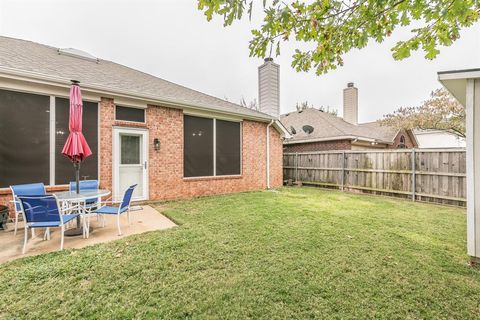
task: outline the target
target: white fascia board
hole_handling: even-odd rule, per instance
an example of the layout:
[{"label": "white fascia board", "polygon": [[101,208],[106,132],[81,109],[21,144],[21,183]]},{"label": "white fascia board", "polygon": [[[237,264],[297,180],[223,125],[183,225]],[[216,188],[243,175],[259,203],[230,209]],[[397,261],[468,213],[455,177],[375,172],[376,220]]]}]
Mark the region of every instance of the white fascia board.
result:
[{"label": "white fascia board", "polygon": [[439,81],[450,80],[471,79],[473,79],[480,78],[480,69],[470,69],[468,70],[464,70],[446,71],[442,71],[437,73],[438,75],[438,79]]},{"label": "white fascia board", "polygon": [[290,133],[283,124],[283,123],[276,119],[273,125],[277,131],[281,134],[282,137],[286,139],[290,139],[292,137]]}]

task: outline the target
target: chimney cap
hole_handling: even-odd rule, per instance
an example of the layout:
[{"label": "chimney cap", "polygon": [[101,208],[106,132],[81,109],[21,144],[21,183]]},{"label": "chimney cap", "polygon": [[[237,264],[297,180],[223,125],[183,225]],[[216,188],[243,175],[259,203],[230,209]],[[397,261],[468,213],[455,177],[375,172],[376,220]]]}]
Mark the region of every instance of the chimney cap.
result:
[{"label": "chimney cap", "polygon": [[264,62],[273,62],[273,58],[269,57],[267,58],[266,59],[265,57]]},{"label": "chimney cap", "polygon": [[348,84],[347,82],[347,87],[351,88],[354,87],[354,82],[349,82]]}]

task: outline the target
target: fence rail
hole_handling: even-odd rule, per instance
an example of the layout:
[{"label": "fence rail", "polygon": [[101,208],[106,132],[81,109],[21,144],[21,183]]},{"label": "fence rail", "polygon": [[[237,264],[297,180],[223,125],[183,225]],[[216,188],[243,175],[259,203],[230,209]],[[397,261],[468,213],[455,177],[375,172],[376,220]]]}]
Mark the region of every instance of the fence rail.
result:
[{"label": "fence rail", "polygon": [[394,150],[329,151],[302,153],[285,153],[283,159],[283,165],[284,180],[289,181],[338,189],[410,198],[414,201],[424,201],[462,206],[466,206],[466,155],[464,149],[402,149]]}]

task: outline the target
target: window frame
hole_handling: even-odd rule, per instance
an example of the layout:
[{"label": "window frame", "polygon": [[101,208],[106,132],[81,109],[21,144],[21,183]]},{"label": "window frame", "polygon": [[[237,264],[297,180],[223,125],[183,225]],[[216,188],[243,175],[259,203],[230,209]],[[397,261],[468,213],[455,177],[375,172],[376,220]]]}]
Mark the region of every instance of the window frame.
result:
[{"label": "window frame", "polygon": [[[217,117],[206,115],[194,113],[187,113],[183,112],[183,126],[182,130],[183,138],[183,159],[185,152],[185,129],[184,122],[185,116],[212,119],[213,121],[213,160],[212,164],[213,166],[213,175],[209,176],[203,176],[185,177],[185,162],[183,162],[182,170],[183,170],[182,176],[184,180],[209,179],[235,178],[243,176],[243,119],[236,119],[225,117]],[[240,141],[239,145],[240,151],[239,155],[240,155],[239,163],[240,169],[240,174],[222,175],[217,175],[216,164],[216,127],[217,129],[216,121],[218,120],[227,121],[239,123],[239,129],[240,133],[239,135]]]},{"label": "window frame", "polygon": [[[50,174],[50,181],[49,186],[68,186],[68,184],[55,184],[56,172],[56,166],[55,164],[57,157],[65,157],[56,151],[56,134],[58,129],[56,126],[57,118],[56,120],[57,99],[64,99],[69,100],[69,97],[61,96],[57,95],[55,96],[50,96],[50,102],[51,104],[50,113],[54,112],[53,118],[50,119],[50,129],[53,128],[53,133],[54,137],[50,141],[50,161],[54,161],[49,170],[53,170],[54,172]],[[96,152],[97,160],[97,178],[96,180],[100,182],[100,138],[101,140],[100,131],[100,115],[101,107],[99,102],[94,100],[88,99],[82,99],[82,103],[85,102],[95,104],[97,109],[97,144],[91,144],[87,139],[87,142],[92,151],[94,155]],[[82,173],[79,178],[82,179]],[[52,135],[52,131],[50,131],[51,136]],[[85,104],[82,105],[85,107]]]},{"label": "window frame", "polygon": [[[115,121],[133,124],[146,124],[147,122],[147,117],[146,108],[142,108],[129,106],[125,105],[118,104],[114,104],[114,121]],[[143,111],[144,115],[144,121],[142,122],[137,121],[125,120],[117,119],[117,107],[127,108],[138,109]]]},{"label": "window frame", "polygon": [[[45,187],[64,187],[69,185],[67,184],[55,184],[55,162],[56,156],[62,156],[55,153],[56,131],[56,105],[55,98],[62,98],[69,99],[68,95],[55,94],[42,92],[41,91],[25,90],[14,88],[0,86],[0,90],[10,91],[28,94],[48,96],[50,101],[49,108],[49,143],[48,147],[49,153],[49,182]],[[101,178],[100,173],[101,161],[100,156],[101,134],[101,108],[100,101],[92,99],[81,99],[84,101],[96,104],[97,108],[97,145],[95,146],[90,145],[92,151],[98,153],[97,174],[97,179],[100,183]],[[0,186],[0,191],[10,190],[9,186],[4,187]]]}]

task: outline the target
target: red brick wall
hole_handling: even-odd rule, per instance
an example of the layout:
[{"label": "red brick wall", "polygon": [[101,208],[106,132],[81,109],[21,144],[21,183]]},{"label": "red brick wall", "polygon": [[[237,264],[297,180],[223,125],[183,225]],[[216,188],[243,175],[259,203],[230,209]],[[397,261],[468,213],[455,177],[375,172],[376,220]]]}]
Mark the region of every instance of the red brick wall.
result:
[{"label": "red brick wall", "polygon": [[328,141],[316,142],[306,143],[290,144],[284,145],[284,152],[288,153],[293,152],[305,152],[318,151],[341,150],[351,150],[351,140],[337,140],[335,141]]},{"label": "red brick wall", "polygon": [[405,144],[406,148],[410,149],[416,147],[417,147],[411,137],[406,130],[401,130],[396,136],[392,145],[388,145],[388,149],[395,149],[399,148],[400,140],[401,136],[403,135],[405,138]]},{"label": "red brick wall", "polygon": [[[183,178],[183,110],[157,106],[148,106],[146,113],[146,124],[134,125],[129,123],[114,121],[114,105],[112,100],[102,98],[101,107],[101,114],[102,118],[101,133],[100,177],[102,187],[112,189],[112,126],[141,127],[148,128],[149,132],[149,196],[150,200],[158,200],[182,198],[262,189],[266,188],[266,123],[243,121],[242,126],[243,135],[242,154],[242,175],[238,177]],[[282,143],[279,133],[272,127],[270,131],[271,139],[271,187],[280,187],[282,183]],[[155,151],[152,142],[154,138],[159,138],[161,142],[161,147],[159,151]]]}]

